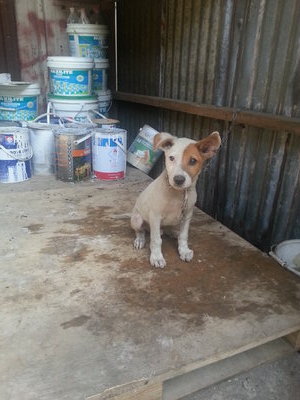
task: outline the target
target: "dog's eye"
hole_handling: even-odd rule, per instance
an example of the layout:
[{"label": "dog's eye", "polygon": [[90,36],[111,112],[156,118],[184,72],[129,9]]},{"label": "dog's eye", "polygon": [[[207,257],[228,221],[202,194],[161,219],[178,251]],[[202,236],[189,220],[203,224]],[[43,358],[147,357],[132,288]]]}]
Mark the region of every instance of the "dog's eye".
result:
[{"label": "dog's eye", "polygon": [[172,161],[176,160],[175,159],[175,157],[173,156],[169,156],[169,160]]},{"label": "dog's eye", "polygon": [[189,163],[191,166],[195,165],[197,162],[198,161],[194,158],[190,158]]}]

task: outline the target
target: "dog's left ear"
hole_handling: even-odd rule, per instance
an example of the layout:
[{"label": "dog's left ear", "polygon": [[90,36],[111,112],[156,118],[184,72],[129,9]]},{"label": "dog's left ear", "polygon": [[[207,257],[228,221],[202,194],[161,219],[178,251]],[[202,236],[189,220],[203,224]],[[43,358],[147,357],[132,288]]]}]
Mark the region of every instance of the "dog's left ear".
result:
[{"label": "dog's left ear", "polygon": [[155,135],[153,141],[153,146],[154,150],[160,149],[164,151],[167,150],[172,147],[177,139],[178,138],[166,132],[162,132]]},{"label": "dog's left ear", "polygon": [[217,152],[221,144],[221,139],[219,133],[220,132],[215,131],[205,138],[197,142],[196,145],[200,154],[204,159],[208,159],[214,156]]}]

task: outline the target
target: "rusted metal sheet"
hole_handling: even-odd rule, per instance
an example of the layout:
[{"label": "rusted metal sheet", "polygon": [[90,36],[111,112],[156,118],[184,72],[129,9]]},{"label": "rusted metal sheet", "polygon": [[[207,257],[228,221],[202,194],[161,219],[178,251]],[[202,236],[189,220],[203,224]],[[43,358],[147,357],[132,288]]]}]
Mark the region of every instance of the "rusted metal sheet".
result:
[{"label": "rusted metal sheet", "polygon": [[[173,0],[147,2],[147,9],[144,2],[119,0],[119,64],[123,71],[119,76],[119,90],[133,93],[165,97],[186,101],[229,107],[239,110],[252,110],[286,116],[300,117],[300,3],[296,0]],[[237,125],[233,129],[217,157],[211,161],[201,176],[198,186],[198,205],[259,247],[268,250],[271,245],[285,239],[300,237],[300,138],[287,131],[277,131]],[[154,126],[180,136],[188,136],[197,140],[217,128],[226,141],[229,123],[172,111],[155,111],[152,107],[128,105],[120,101],[119,106],[121,124],[125,126],[137,126],[149,122],[149,111]],[[145,48],[151,52],[151,61],[145,62]]]},{"label": "rusted metal sheet", "polygon": [[20,78],[19,60],[18,51],[18,43],[16,29],[16,22],[15,17],[14,2],[7,0],[0,0],[0,67],[0,73],[5,72],[9,72],[11,75],[13,80],[19,80]]}]

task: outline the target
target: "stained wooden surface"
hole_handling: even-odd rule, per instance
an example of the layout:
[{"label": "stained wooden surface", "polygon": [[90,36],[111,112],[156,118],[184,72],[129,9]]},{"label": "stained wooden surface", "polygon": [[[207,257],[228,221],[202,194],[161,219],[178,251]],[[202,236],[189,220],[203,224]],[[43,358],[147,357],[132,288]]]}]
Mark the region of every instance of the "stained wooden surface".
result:
[{"label": "stained wooden surface", "polygon": [[51,178],[35,178],[30,181],[12,185],[0,185],[1,217],[1,289],[1,328],[0,395],[1,399],[18,398],[25,400],[79,399],[98,394],[107,389],[133,381],[163,379],[183,373],[289,334],[300,329],[300,279],[284,270],[274,261],[201,211],[196,210],[191,226],[190,243],[196,255],[191,263],[184,263],[179,259],[174,239],[163,237],[163,250],[167,263],[166,269],[152,269],[149,263],[149,242],[141,252],[133,250],[132,243],[134,236],[129,224],[129,215],[138,194],[149,182],[148,177],[131,168],[125,181],[102,183],[97,181],[77,184],[62,183]]}]

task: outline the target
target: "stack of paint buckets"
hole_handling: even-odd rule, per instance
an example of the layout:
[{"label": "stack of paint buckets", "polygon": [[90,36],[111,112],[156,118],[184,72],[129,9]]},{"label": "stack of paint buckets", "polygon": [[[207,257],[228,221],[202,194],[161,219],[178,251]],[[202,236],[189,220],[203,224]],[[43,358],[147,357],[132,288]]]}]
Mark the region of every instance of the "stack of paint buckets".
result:
[{"label": "stack of paint buckets", "polygon": [[28,129],[20,126],[26,121],[33,120],[38,114],[38,97],[40,94],[39,84],[28,82],[16,82],[11,80],[9,72],[1,74],[0,95],[0,183],[11,183],[24,181],[30,178],[32,174],[31,168],[32,148],[30,142],[29,133]]},{"label": "stack of paint buckets", "polygon": [[97,111],[103,114],[107,114],[111,105],[112,99],[111,92],[107,87],[109,62],[107,58],[108,44],[108,36],[109,32],[106,25],[89,24],[79,23],[67,24],[67,32],[69,41],[70,55],[65,57],[60,56],[48,57],[47,62],[49,71],[50,93],[48,97],[51,107],[55,114],[61,117],[74,119],[78,121],[84,121],[88,120],[89,111]]}]

